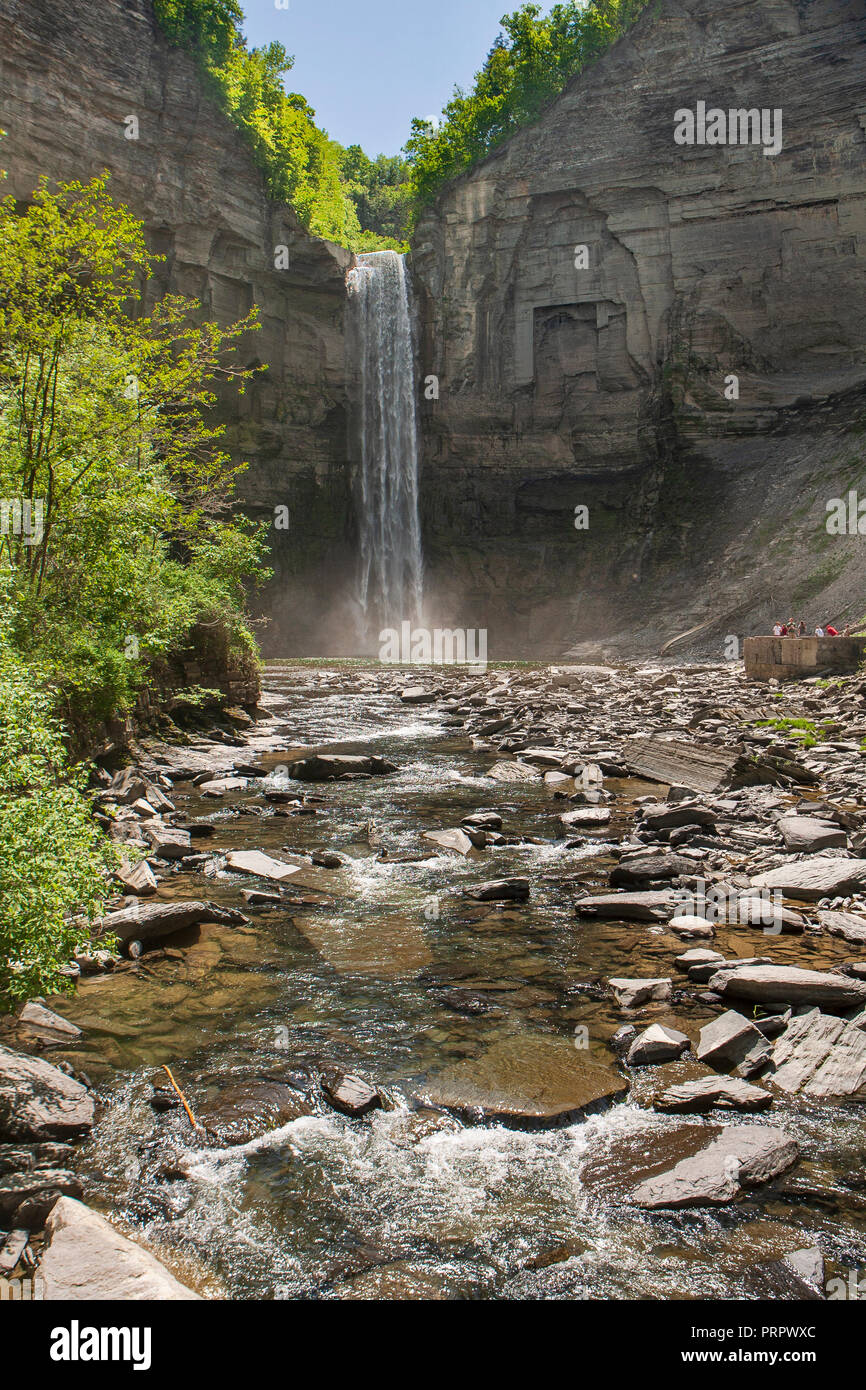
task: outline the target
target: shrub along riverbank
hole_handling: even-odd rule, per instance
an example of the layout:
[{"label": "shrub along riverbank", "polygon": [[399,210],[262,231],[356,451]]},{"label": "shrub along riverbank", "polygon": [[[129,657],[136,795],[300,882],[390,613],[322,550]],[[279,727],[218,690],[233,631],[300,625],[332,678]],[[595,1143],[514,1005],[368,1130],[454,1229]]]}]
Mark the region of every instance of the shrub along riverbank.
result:
[{"label": "shrub along riverbank", "polygon": [[221,447],[222,429],[212,418],[217,383],[232,383],[242,392],[253,373],[234,364],[238,341],[257,327],[255,312],[226,328],[199,320],[199,304],[174,295],[162,299],[148,316],[141,313],[141,291],[154,266],[139,222],[111,197],[105,177],[37,190],[23,214],[11,197],[0,204],[0,687],[0,1005],[62,985],[59,969],[99,908],[112,851],[92,823],[82,772],[69,763],[68,738],[133,709],[152,676],[176,663],[198,624],[225,631],[230,660],[240,673],[254,674],[259,654],[245,611],[245,586],[265,574],[263,530],[230,512],[238,467]]}]

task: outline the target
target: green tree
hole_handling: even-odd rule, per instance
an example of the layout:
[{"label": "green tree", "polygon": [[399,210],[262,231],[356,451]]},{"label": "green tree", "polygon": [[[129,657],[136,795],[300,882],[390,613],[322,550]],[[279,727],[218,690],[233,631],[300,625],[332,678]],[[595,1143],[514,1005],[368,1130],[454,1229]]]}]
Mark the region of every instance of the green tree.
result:
[{"label": "green tree", "polygon": [[257,326],[255,312],[227,328],[190,321],[195,304],[173,295],[162,300],[149,316],[134,317],[136,296],[152,265],[139,223],[109,196],[106,177],[49,190],[41,185],[23,216],[11,198],[0,201],[0,498],[6,499],[0,558],[9,579],[12,636],[20,651],[47,666],[74,716],[105,715],[130,704],[154,660],[176,648],[203,613],[218,616],[244,644],[244,581],[261,570],[262,536],[229,512],[237,467],[220,447],[221,426],[213,421],[217,385],[232,383],[242,391],[252,372],[231,365],[239,341]]},{"label": "green tree", "polygon": [[563,0],[543,18],[540,5],[527,2],[500,22],[505,33],[497,38],[469,94],[458,88],[444,110],[439,126],[415,118],[405,151],[411,168],[411,197],[414,214],[433,201],[444,184],[485,156],[525,124],[536,120],[547,103],[563,89],[571,78],[598,57],[630,27],[648,0]]}]

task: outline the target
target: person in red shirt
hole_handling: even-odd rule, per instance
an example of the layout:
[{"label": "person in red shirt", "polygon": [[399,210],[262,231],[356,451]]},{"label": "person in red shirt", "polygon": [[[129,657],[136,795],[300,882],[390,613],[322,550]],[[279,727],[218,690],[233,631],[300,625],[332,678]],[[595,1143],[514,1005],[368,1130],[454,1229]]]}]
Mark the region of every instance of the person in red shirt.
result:
[{"label": "person in red shirt", "polygon": [[835,627],[828,623],[825,623],[825,635],[830,637],[834,637],[839,635],[838,631]]}]

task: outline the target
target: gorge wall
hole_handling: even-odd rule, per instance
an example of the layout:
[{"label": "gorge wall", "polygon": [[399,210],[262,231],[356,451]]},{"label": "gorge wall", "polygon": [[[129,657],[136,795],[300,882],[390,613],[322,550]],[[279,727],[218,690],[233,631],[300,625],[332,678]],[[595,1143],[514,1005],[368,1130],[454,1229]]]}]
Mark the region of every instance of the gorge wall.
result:
[{"label": "gorge wall", "polygon": [[[0,146],[0,164],[9,174],[0,190],[27,202],[39,180],[85,180],[108,168],[112,193],[144,221],[150,247],[166,256],[147,288],[147,303],[171,291],[201,300],[205,315],[229,323],[259,304],[262,329],[243,344],[244,362],[267,365],[242,398],[228,392],[221,403],[230,451],[251,463],[239,486],[241,506],[250,515],[273,523],[277,506],[289,508],[289,530],[272,530],[274,578],[256,604],[271,620],[259,633],[266,651],[317,655],[345,649],[345,627],[352,621],[343,597],[351,591],[355,550],[348,447],[344,334],[345,278],[352,254],[307,234],[290,208],[271,202],[245,142],[207,96],[192,59],[165,43],[148,0],[4,0],[0,4],[0,124],[7,136]],[[289,247],[289,269],[275,270],[274,247]],[[138,116],[139,140],[125,139],[125,117]]]},{"label": "gorge wall", "polygon": [[[866,0],[654,0],[630,34],[554,101],[541,119],[445,190],[419,224],[411,259],[419,321],[423,523],[430,625],[489,629],[491,656],[648,652],[693,625],[708,652],[780,615],[861,617],[866,610],[861,537],[826,533],[826,502],[866,483],[863,445],[866,401]],[[190,58],[165,44],[147,0],[0,0],[0,163],[9,173],[4,189],[27,201],[40,176],[73,180],[109,168],[114,192],[144,220],[152,247],[165,255],[147,297],[171,290],[201,299],[205,313],[227,322],[260,305],[263,328],[245,344],[245,361],[269,364],[245,397],[223,400],[231,450],[252,464],[240,484],[243,508],[260,519],[288,506],[291,529],[273,532],[275,577],[258,602],[271,621],[261,634],[268,653],[319,655],[357,650],[351,601],[357,549],[348,425],[355,369],[345,344],[347,252],[308,235],[290,209],[271,202],[244,141],[210,101]],[[680,146],[674,142],[674,112],[707,107],[782,109],[784,146],[772,157],[757,146]],[[123,138],[127,115],[139,116],[140,140]],[[290,269],[273,269],[277,245],[289,246]],[[439,400],[424,400],[424,379],[439,377]],[[725,379],[739,376],[739,400],[725,399]],[[575,529],[575,507],[589,508],[589,529]],[[575,265],[578,246],[587,247],[588,269]]]},{"label": "gorge wall", "polygon": [[[826,501],[858,485],[866,498],[866,24],[863,0],[660,0],[604,58],[572,82],[541,119],[445,190],[418,226],[412,262],[424,327],[421,373],[439,376],[440,398],[424,404],[423,530],[435,613],[455,624],[488,627],[492,651],[649,651],[677,633],[701,624],[704,648],[721,656],[723,639],[802,612],[811,623],[830,614],[860,618],[866,610],[862,538],[827,535]],[[701,101],[709,108],[782,108],[783,149],[771,157],[759,146],[677,145],[673,114]],[[589,507],[589,530],[575,530],[576,506]],[[739,376],[739,400],[724,397],[728,374]],[[587,246],[589,269],[577,269],[577,246]]]}]

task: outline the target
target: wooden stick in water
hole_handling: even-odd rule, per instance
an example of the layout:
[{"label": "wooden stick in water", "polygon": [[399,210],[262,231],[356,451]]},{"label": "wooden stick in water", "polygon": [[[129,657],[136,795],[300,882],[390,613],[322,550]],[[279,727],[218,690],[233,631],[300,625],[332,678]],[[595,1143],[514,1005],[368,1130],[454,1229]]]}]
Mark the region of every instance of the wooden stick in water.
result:
[{"label": "wooden stick in water", "polygon": [[180,1099],[183,1106],[194,1129],[198,1129],[198,1124],[183,1093],[177,1083],[170,1069],[167,1065],[163,1064],[162,1068],[167,1074],[172,1086]]}]

